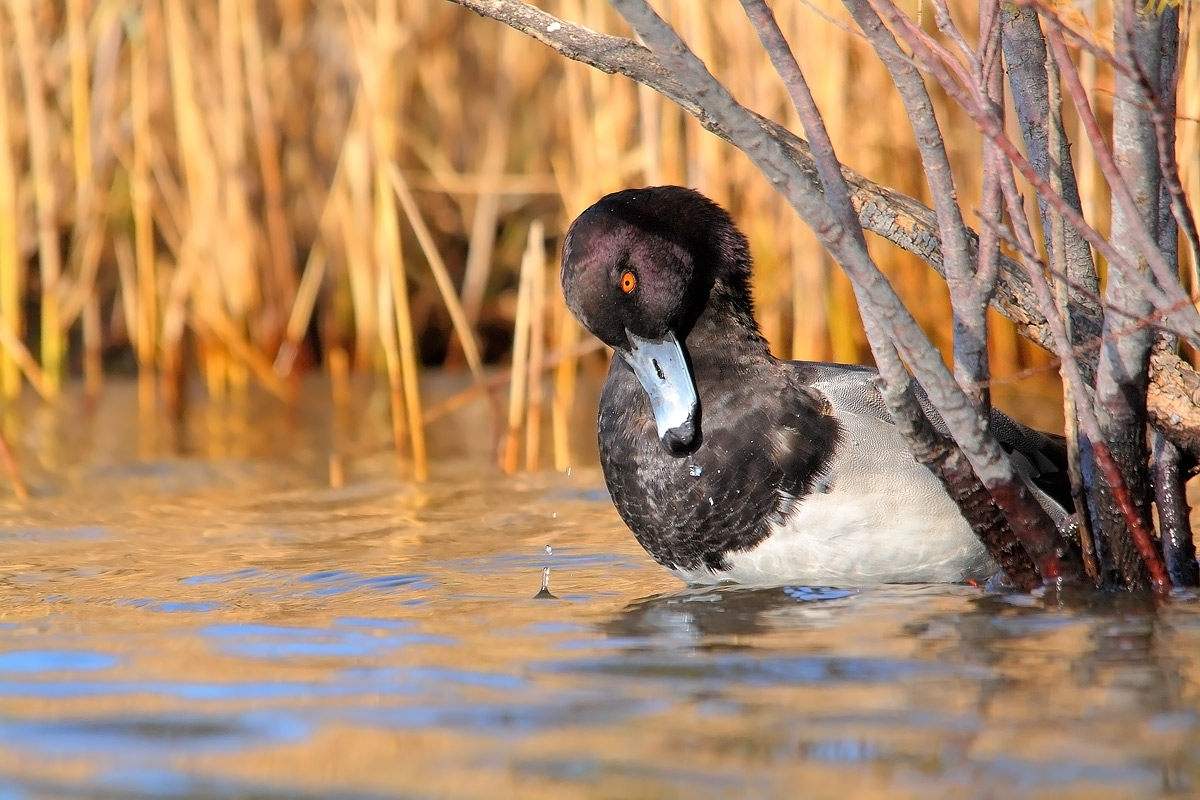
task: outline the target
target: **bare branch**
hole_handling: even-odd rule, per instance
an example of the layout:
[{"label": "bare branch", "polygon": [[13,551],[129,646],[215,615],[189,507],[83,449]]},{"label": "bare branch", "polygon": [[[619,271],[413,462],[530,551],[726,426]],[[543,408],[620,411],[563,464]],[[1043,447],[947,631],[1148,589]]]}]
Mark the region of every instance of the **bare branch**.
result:
[{"label": "bare branch", "polygon": [[[727,140],[729,136],[644,46],[625,38],[603,34],[556,17],[518,0],[447,0],[519,30],[568,58],[590,65],[605,72],[625,75],[671,99],[700,122],[705,129]],[[852,199],[864,228],[892,242],[930,264],[944,276],[943,253],[935,215],[917,200],[875,183],[844,167],[843,173],[852,188]],[[1177,357],[1165,354],[1152,359],[1152,383],[1149,393],[1150,420],[1181,448],[1200,454],[1200,375]],[[1017,324],[1024,336],[1044,347],[1051,348],[1052,334],[1046,318],[1038,308],[1032,288],[1019,262],[1002,256],[994,306]],[[816,172],[807,143],[773,121],[757,118],[810,185],[817,186]],[[1080,313],[1072,318],[1076,338],[1097,337],[1101,328],[1098,314]],[[978,237],[968,230],[971,248]]]},{"label": "bare branch", "polygon": [[[1130,283],[1147,296],[1158,310],[1168,314],[1177,308],[1181,313],[1179,320],[1183,328],[1170,326],[1171,330],[1198,345],[1196,320],[1200,317],[1179,284],[1178,275],[1159,250],[1155,236],[1145,225],[1135,222],[1141,219],[1135,199],[1122,179],[1121,173],[1101,131],[1081,82],[1068,53],[1060,29],[1052,27],[1047,36],[1051,51],[1063,75],[1068,92],[1084,126],[1097,158],[1101,171],[1109,185],[1113,198],[1114,214],[1118,211],[1131,221],[1125,235],[1157,279],[1157,284],[1146,279],[1135,263],[1131,263],[1124,253],[1105,242],[1105,248],[1098,247],[1083,228],[1076,227],[1109,262],[1111,267],[1122,270]],[[1117,71],[1118,86],[1125,85],[1126,92],[1117,90],[1113,109],[1122,102],[1145,107],[1149,104],[1141,94],[1136,80],[1121,80],[1128,72]],[[1114,236],[1113,241],[1127,241]],[[1158,76],[1157,63],[1154,75]],[[1121,130],[1114,124],[1114,131]]]},{"label": "bare branch", "polygon": [[[1119,306],[1144,315],[1154,310],[1134,279],[1150,265],[1160,285],[1171,285],[1182,293],[1176,268],[1167,276],[1152,266],[1155,260],[1167,261],[1158,248],[1160,181],[1155,128],[1145,109],[1147,99],[1138,80],[1130,76],[1149,71],[1157,84],[1162,18],[1152,12],[1143,14],[1127,4],[1118,8],[1114,25],[1115,58],[1127,68],[1116,73],[1113,109],[1113,141],[1111,153],[1101,140],[1096,152],[1112,190],[1111,239],[1122,260],[1110,265],[1105,296],[1106,306]],[[1088,446],[1093,447],[1099,466],[1091,511],[1095,525],[1112,547],[1112,563],[1128,588],[1142,588],[1148,576],[1138,557],[1146,558],[1147,545],[1139,540],[1151,524],[1145,401],[1153,333],[1149,328],[1112,336],[1119,323],[1107,309],[1096,379],[1096,412],[1099,423],[1098,435],[1089,435],[1084,444],[1084,470],[1087,478]],[[1050,41],[1061,66],[1065,47],[1056,31]],[[1109,451],[1119,470],[1103,464],[1103,450]],[[1080,113],[1095,123],[1090,107]],[[1142,240],[1152,241],[1147,253]],[[1072,96],[1078,105],[1087,98]]]},{"label": "bare branch", "polygon": [[[942,60],[936,55],[939,47],[928,34],[922,31],[890,0],[875,0],[874,4],[881,15],[900,35],[939,84],[971,117],[984,135],[999,146],[1007,160],[1084,236],[1086,240],[1112,263],[1125,261],[1120,253],[1057,195],[1006,135],[1003,124],[989,113],[976,95],[963,88],[945,69]],[[1200,344],[1200,316],[1176,282],[1160,286],[1140,275],[1125,263],[1139,287],[1161,312],[1174,318],[1174,322],[1163,321],[1159,326]],[[1145,255],[1156,275],[1168,269],[1152,243]],[[1056,49],[1055,55],[1062,67],[1063,60]]]},{"label": "bare branch", "polygon": [[1082,578],[1082,566],[1058,545],[1054,523],[1013,470],[1013,466],[963,392],[958,387],[937,352],[869,257],[861,238],[856,238],[841,224],[821,194],[813,188],[779,146],[771,140],[755,117],[738,104],[671,28],[642,0],[609,0],[667,68],[686,85],[691,85],[695,95],[713,117],[719,120],[737,144],[806,221],[853,282],[877,322],[887,330],[978,475],[1003,512],[1045,580],[1061,583],[1076,583]]},{"label": "bare branch", "polygon": [[[955,311],[954,360],[955,375],[978,409],[985,412],[988,405],[987,390],[986,309],[995,288],[996,276],[993,268],[999,262],[984,257],[979,278],[973,268],[967,232],[957,201],[957,193],[943,137],[925,84],[910,59],[900,49],[867,0],[846,0],[846,6],[889,71],[902,99],[913,129],[934,205],[945,258],[945,275]],[[988,243],[989,232],[981,236],[980,251],[998,256],[1000,251]]]},{"label": "bare branch", "polygon": [[[940,434],[929,421],[917,399],[911,377],[903,365],[885,329],[875,319],[870,304],[862,304],[864,326],[884,382],[884,400],[915,458],[933,471],[955,499],[968,522],[1014,584],[1027,590],[1038,583],[1035,567],[955,441]],[[826,199],[834,215],[865,252],[866,246],[860,222],[849,199],[849,191],[822,118],[803,74],[770,9],[763,0],[741,0],[744,7],[786,88],[809,139]],[[986,378],[986,333],[982,341],[982,358],[974,352],[976,369],[968,375],[982,387]],[[949,178],[944,147],[932,116],[929,122],[933,130],[932,148],[941,155]],[[956,212],[950,223],[955,224],[962,244],[962,269],[968,266],[962,220]],[[987,295],[972,298],[981,322],[987,306]],[[987,414],[986,405],[976,402],[977,411]],[[969,280],[966,289],[975,288]]]},{"label": "bare branch", "polygon": [[[1004,7],[1003,43],[1008,76],[1015,109],[1031,164],[1038,173],[1049,180],[1052,190],[1082,217],[1082,211],[1069,144],[1063,126],[1057,64],[1048,54],[1036,11],[1007,3]],[[1087,341],[1073,319],[1077,315],[1070,306],[1077,305],[1098,318],[1101,313],[1095,299],[1099,294],[1099,282],[1090,248],[1075,229],[1064,225],[1061,215],[1055,213],[1045,197],[1039,194],[1037,200],[1049,258],[1054,273],[1066,276],[1056,282],[1070,299],[1070,303],[1059,302],[1059,312],[1068,315],[1068,331],[1075,346]],[[1094,373],[1096,356],[1093,352],[1082,354],[1085,375],[1089,378]],[[1076,284],[1081,289],[1070,289],[1069,284]]]}]

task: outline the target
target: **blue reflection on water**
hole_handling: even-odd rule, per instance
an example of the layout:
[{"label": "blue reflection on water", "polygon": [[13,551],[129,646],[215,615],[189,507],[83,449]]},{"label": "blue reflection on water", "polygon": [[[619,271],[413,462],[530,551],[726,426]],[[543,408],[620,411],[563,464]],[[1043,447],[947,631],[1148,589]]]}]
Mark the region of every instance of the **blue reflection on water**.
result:
[{"label": "blue reflection on water", "polygon": [[180,601],[164,601],[145,598],[132,600],[122,601],[121,604],[156,612],[167,613],[206,613],[220,610],[225,608],[225,604],[213,601],[188,602]]},{"label": "blue reflection on water", "polygon": [[155,754],[182,749],[192,752],[203,750],[225,750],[280,742],[299,741],[310,735],[312,728],[310,723],[294,715],[272,710],[268,712],[248,711],[234,715],[173,712],[162,714],[137,713],[116,717],[39,720],[7,720],[0,727],[0,740],[5,746],[49,754],[68,755],[87,753]]},{"label": "blue reflection on water", "polygon": [[353,708],[344,712],[343,718],[355,723],[391,729],[404,729],[444,727],[464,729],[474,734],[506,735],[531,733],[546,728],[602,725],[616,723],[635,725],[637,718],[664,712],[672,706],[672,700],[622,697],[602,692],[578,692],[565,691],[546,701],[524,695],[509,702],[476,702],[466,704],[460,699],[441,704],[435,703],[398,707]]},{"label": "blue reflection on water", "polygon": [[436,585],[428,574],[401,574],[368,576],[345,570],[326,570],[297,576],[293,573],[281,572],[274,573],[255,568],[249,568],[235,571],[191,576],[181,579],[182,584],[193,585],[227,584],[245,582],[255,583],[248,590],[258,593],[287,593],[289,585],[304,587],[302,593],[309,596],[330,596],[360,590],[384,592],[401,588],[419,590],[434,589]]},{"label": "blue reflection on water", "polygon": [[156,764],[109,768],[90,777],[86,785],[46,780],[16,782],[0,778],[0,799],[5,800],[22,800],[47,797],[116,800],[200,800],[204,798],[253,798],[257,800],[315,800],[329,798],[336,800],[405,800],[409,797],[424,797],[417,794],[410,795],[390,793],[386,795],[351,791],[341,788],[335,791],[310,790],[297,786],[290,787],[176,772]]},{"label": "blue reflection on water", "polygon": [[333,682],[269,681],[214,683],[115,681],[76,681],[63,682],[41,681],[18,682],[14,681],[0,681],[0,697],[35,698],[48,700],[143,695],[170,697],[185,700],[211,701],[224,700],[283,700],[360,695],[368,691],[372,694],[411,694],[415,689],[400,684],[380,683],[365,687],[361,685],[339,685]]},{"label": "blue reflection on water", "polygon": [[375,635],[358,630],[289,627],[261,624],[219,624],[204,627],[198,633],[213,640],[214,646],[221,652],[238,657],[277,660],[306,656],[331,657],[359,657],[373,655],[387,650],[421,644],[453,644],[455,640],[449,637],[414,633]]},{"label": "blue reflection on water", "polygon": [[115,656],[84,650],[25,650],[0,653],[0,673],[37,673],[63,671],[94,671],[108,669],[118,664],[119,660]]},{"label": "blue reflection on water", "polygon": [[[834,657],[814,655],[791,657],[754,657],[743,653],[709,654],[699,658],[689,651],[654,650],[643,653],[622,653],[612,656],[553,662],[529,666],[532,670],[554,673],[577,673],[603,675],[627,679],[668,681],[677,687],[687,683],[690,689],[707,688],[718,691],[730,685],[744,686],[870,684],[891,684],[916,679],[943,679],[963,674],[963,668],[934,662],[891,659]],[[972,679],[978,679],[984,670],[970,670]]]}]

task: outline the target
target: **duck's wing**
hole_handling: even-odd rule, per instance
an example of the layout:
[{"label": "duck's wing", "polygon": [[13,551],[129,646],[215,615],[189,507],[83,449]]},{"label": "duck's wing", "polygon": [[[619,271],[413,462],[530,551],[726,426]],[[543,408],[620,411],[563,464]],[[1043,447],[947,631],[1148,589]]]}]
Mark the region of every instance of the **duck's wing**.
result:
[{"label": "duck's wing", "polygon": [[991,415],[991,428],[998,441],[1030,481],[1069,513],[1074,511],[1068,468],[1068,457],[1065,437],[1031,428],[993,408]]},{"label": "duck's wing", "polygon": [[[1036,430],[993,408],[991,414],[991,430],[1027,480],[1069,513],[1074,510],[1067,468],[1067,451],[1064,437]],[[877,369],[861,366],[798,361],[790,362],[802,381],[824,394],[835,409],[842,412],[872,415],[887,422],[894,422],[880,392]],[[927,417],[940,432],[948,433],[947,427],[921,386],[916,384],[916,395]]]}]

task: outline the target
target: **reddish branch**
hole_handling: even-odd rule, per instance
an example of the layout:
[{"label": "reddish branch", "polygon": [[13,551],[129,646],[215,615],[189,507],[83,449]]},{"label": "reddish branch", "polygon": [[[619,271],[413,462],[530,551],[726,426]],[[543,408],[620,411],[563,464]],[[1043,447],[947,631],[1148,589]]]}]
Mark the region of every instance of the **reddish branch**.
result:
[{"label": "reddish branch", "polygon": [[1161,555],[1155,545],[1152,533],[1134,509],[1134,501],[1122,477],[1121,472],[1106,443],[1096,439],[1092,444],[1097,464],[1103,472],[1105,480],[1113,494],[1117,505],[1124,516],[1138,551],[1150,575],[1151,586],[1156,593],[1162,594],[1170,591],[1170,583]]}]

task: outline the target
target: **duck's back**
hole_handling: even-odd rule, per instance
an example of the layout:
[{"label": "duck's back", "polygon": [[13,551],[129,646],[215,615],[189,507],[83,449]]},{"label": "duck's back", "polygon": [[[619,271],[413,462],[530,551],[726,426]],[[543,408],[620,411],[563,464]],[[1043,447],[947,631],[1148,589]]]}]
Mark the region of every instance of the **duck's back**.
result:
[{"label": "duck's back", "polygon": [[[1066,464],[1068,459],[1064,437],[1033,429],[992,407],[990,417],[991,432],[1013,459],[1019,472],[1040,495],[1040,499],[1056,522],[1062,523],[1065,514],[1074,510]],[[877,370],[869,367],[815,362],[796,361],[789,363],[803,376],[802,380],[829,398],[832,405],[841,411],[873,415],[893,426],[893,419],[880,393]],[[938,431],[948,435],[948,428],[920,385],[915,384],[916,395],[924,413]]]}]

